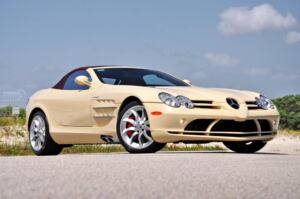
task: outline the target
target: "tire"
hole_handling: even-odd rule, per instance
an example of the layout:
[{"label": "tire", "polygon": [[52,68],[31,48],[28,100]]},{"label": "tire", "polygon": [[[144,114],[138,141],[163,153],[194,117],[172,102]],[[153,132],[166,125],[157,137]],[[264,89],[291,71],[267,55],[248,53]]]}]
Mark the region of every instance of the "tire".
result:
[{"label": "tire", "polygon": [[258,141],[252,141],[248,142],[223,142],[224,145],[229,149],[235,152],[240,153],[254,153],[258,151],[264,147],[267,143],[268,142]]},{"label": "tire", "polygon": [[29,132],[29,140],[31,147],[32,151],[37,155],[39,156],[46,155],[58,155],[62,150],[63,148],[64,147],[54,142],[49,132],[49,125],[46,117],[44,113],[40,111],[35,113],[30,121]]},{"label": "tire", "polygon": [[167,143],[158,143],[153,140],[151,135],[148,117],[143,105],[139,102],[133,101],[128,104],[123,108],[118,116],[117,127],[117,134],[120,142],[129,153],[153,153],[158,151],[164,147]]}]

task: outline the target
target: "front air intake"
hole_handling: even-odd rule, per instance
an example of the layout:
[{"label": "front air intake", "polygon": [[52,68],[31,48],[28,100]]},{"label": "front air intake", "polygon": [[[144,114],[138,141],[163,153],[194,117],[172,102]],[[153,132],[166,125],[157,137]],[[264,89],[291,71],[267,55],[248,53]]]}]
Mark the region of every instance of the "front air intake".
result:
[{"label": "front air intake", "polygon": [[258,120],[259,123],[261,128],[261,131],[271,131],[272,129],[270,122],[267,120]]},{"label": "front air intake", "polygon": [[241,122],[236,121],[232,120],[220,120],[220,121],[216,123],[213,127],[211,131],[222,132],[254,132],[258,131],[257,127],[254,120],[248,120]]},{"label": "front air intake", "polygon": [[185,131],[206,131],[206,130],[213,120],[211,119],[197,119],[199,120],[195,120],[191,122],[186,126]]}]

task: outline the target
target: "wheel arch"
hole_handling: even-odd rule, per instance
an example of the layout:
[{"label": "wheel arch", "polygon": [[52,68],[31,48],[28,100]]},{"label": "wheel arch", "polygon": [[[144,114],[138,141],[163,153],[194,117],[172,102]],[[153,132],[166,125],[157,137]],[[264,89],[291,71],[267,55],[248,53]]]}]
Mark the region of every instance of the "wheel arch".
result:
[{"label": "wheel arch", "polygon": [[33,117],[35,113],[40,112],[41,112],[46,115],[45,111],[41,108],[40,107],[37,107],[33,108],[29,115],[27,125],[28,132],[30,128],[30,124]]},{"label": "wheel arch", "polygon": [[126,98],[125,98],[121,104],[119,109],[118,114],[119,114],[126,105],[134,101],[136,101],[142,103],[142,102],[138,97],[134,96],[130,96]]}]

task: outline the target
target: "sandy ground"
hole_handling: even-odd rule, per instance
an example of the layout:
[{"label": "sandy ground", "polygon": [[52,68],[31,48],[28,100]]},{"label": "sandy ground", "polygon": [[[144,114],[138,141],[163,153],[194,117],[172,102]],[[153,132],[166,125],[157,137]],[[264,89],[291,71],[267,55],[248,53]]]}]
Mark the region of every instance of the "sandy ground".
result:
[{"label": "sandy ground", "polygon": [[286,153],[299,153],[300,151],[300,136],[277,136],[277,137],[268,143],[262,150],[263,151],[269,152]]},{"label": "sandy ground", "polygon": [[0,143],[10,144],[14,144],[23,143],[28,141],[28,134],[25,127],[23,126],[15,125],[17,126],[10,126],[0,127]]}]

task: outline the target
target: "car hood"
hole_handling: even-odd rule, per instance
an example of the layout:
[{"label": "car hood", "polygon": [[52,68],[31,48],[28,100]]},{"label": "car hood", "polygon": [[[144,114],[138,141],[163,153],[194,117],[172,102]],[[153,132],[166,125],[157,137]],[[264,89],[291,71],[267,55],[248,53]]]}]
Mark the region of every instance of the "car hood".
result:
[{"label": "car hood", "polygon": [[255,99],[259,94],[254,92],[230,89],[218,88],[205,88],[192,86],[190,87],[159,87],[160,91],[163,92],[167,92],[173,95],[182,95],[187,97],[191,99],[192,100],[206,100],[222,102],[226,101],[226,98],[234,98],[239,101],[254,101]]}]

